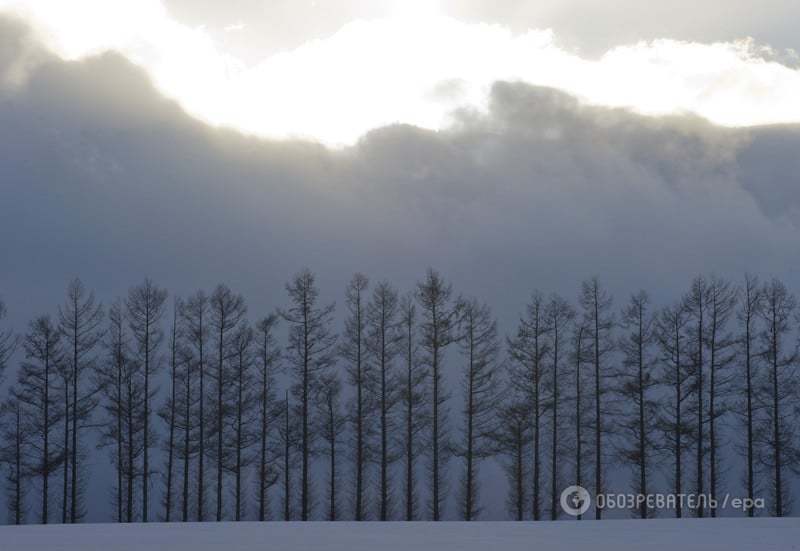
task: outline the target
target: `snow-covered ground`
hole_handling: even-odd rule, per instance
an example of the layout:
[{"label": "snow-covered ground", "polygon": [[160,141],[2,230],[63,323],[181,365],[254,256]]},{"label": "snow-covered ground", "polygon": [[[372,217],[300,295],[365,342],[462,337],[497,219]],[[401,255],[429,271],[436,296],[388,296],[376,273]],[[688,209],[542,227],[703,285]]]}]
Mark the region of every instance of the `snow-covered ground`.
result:
[{"label": "snow-covered ground", "polygon": [[0,528],[0,551],[135,551],[146,550],[193,551],[221,550],[228,551],[274,550],[279,551],[401,551],[426,551],[441,550],[464,551],[561,551],[724,550],[783,551],[800,550],[800,519],[755,519],[677,520],[664,519],[648,521],[574,521],[529,523],[492,522],[394,523],[233,523],[120,525],[106,524],[67,526],[29,526]]}]

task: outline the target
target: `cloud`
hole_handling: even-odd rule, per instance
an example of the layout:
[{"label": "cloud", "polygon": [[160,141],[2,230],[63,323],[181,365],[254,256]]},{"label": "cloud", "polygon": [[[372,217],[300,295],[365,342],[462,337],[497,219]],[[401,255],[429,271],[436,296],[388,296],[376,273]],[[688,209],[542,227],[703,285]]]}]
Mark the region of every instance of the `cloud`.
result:
[{"label": "cloud", "polygon": [[[146,74],[116,54],[69,62],[48,56],[32,70],[25,85],[6,90],[0,107],[4,181],[3,232],[20,236],[4,246],[21,261],[4,274],[2,284],[10,289],[37,281],[36,267],[53,263],[64,277],[99,267],[123,281],[130,273],[147,273],[177,282],[210,283],[234,273],[255,291],[263,285],[276,289],[297,266],[311,264],[334,280],[357,268],[409,282],[428,264],[462,276],[462,284],[491,293],[510,310],[533,283],[566,289],[588,273],[604,273],[624,290],[629,286],[678,287],[694,272],[712,269],[735,274],[755,266],[780,273],[785,259],[797,252],[797,160],[792,152],[799,135],[795,128],[723,129],[693,116],[645,117],[620,109],[592,106],[558,90],[507,81],[493,84],[485,110],[463,109],[452,114],[450,124],[437,131],[406,125],[391,125],[368,132],[352,146],[335,151],[304,141],[266,141],[206,126],[187,115],[178,103],[164,99],[151,85]],[[497,278],[508,282],[508,294],[491,289]],[[6,67],[26,50],[21,40]],[[50,271],[41,274],[41,281],[62,280]]]},{"label": "cloud", "polygon": [[[371,130],[351,146],[333,150],[309,141],[264,140],[209,126],[189,116],[178,102],[166,99],[152,85],[146,72],[116,53],[67,62],[39,50],[18,24],[0,20],[3,43],[0,75],[34,52],[36,60],[20,85],[0,87],[0,289],[15,327],[62,302],[64,283],[77,274],[107,302],[147,275],[179,296],[224,281],[247,297],[253,318],[286,303],[282,284],[302,265],[318,272],[324,300],[340,300],[346,282],[357,269],[409,291],[427,266],[436,266],[462,292],[489,302],[498,316],[502,333],[511,331],[529,293],[535,288],[575,297],[581,279],[598,273],[621,303],[635,288],[649,289],[659,302],[675,299],[698,272],[714,272],[737,279],[745,270],[782,277],[796,290],[800,282],[789,260],[799,257],[797,126],[742,129],[721,128],[693,115],[646,117],[624,109],[593,106],[559,90],[514,81],[492,84],[484,109],[459,109],[439,131],[399,123]],[[486,494],[489,518],[503,517],[501,487],[493,484]],[[99,487],[89,491],[93,515],[102,511],[107,496]]]},{"label": "cloud", "polygon": [[[29,20],[60,56],[71,60],[113,48],[146,70],[161,91],[199,118],[260,136],[313,138],[329,144],[351,144],[370,129],[398,122],[436,130],[448,127],[454,108],[487,109],[491,84],[500,79],[562,89],[590,105],[628,108],[635,112],[654,116],[689,112],[726,126],[747,126],[800,121],[800,70],[778,62],[792,59],[789,52],[774,52],[749,40],[708,44],[664,39],[616,46],[598,58],[584,58],[562,45],[553,30],[535,29],[513,33],[507,26],[465,22],[432,13],[413,11],[386,18],[351,21],[333,34],[250,64],[232,55],[202,27],[190,27],[176,21],[158,0],[131,1],[85,0],[78,2],[0,0],[0,6]],[[458,81],[458,94],[443,102],[442,90]]]}]

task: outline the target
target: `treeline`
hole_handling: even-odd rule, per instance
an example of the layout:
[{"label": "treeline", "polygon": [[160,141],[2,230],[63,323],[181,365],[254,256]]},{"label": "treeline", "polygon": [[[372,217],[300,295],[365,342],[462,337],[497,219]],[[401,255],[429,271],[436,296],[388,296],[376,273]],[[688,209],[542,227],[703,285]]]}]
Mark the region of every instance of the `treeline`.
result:
[{"label": "treeline", "polygon": [[[167,292],[148,279],[105,308],[78,279],[69,284],[65,301],[54,314],[35,318],[19,336],[4,324],[6,311],[0,301],[0,375],[12,360],[20,359],[0,410],[6,499],[10,523],[78,522],[86,516],[87,456],[107,452],[116,474],[110,493],[114,520],[122,522],[270,519],[441,520],[449,495],[455,499],[459,519],[472,520],[481,517],[481,466],[489,459],[501,462],[508,480],[507,508],[512,519],[558,519],[560,491],[569,484],[583,485],[595,494],[617,492],[719,495],[724,489],[751,498],[766,496],[770,515],[789,514],[791,477],[800,464],[794,418],[798,414],[796,299],[778,279],[762,283],[750,275],[739,285],[715,276],[698,276],[675,304],[656,308],[643,290],[617,306],[595,277],[584,282],[574,303],[562,296],[533,293],[514,332],[502,339],[489,305],[458,295],[437,271],[430,270],[411,292],[402,294],[388,282],[373,283],[357,273],[344,290],[345,324],[337,331],[334,304],[321,304],[314,274],[304,269],[286,285],[285,307],[251,320],[244,298],[224,285],[170,301]],[[605,476],[613,469],[629,472],[629,488],[610,488]],[[660,515],[701,517],[718,513],[700,503],[693,510],[674,509]],[[632,514],[643,519],[657,515],[644,504]],[[733,467],[732,451],[741,455],[742,475]]]}]

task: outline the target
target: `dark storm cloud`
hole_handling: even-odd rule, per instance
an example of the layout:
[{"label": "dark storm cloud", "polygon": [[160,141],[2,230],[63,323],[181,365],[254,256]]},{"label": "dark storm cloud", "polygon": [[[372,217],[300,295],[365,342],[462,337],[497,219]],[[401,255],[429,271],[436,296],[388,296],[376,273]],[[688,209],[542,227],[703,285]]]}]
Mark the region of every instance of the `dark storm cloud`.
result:
[{"label": "dark storm cloud", "polygon": [[[358,269],[394,277],[407,286],[429,263],[456,277],[467,290],[484,293],[512,316],[518,301],[534,284],[570,293],[581,278],[597,272],[620,290],[636,286],[678,288],[695,272],[708,269],[737,275],[747,269],[781,273],[797,251],[797,129],[787,127],[747,130],[722,129],[690,117],[647,118],[619,110],[585,106],[559,91],[512,83],[495,84],[488,114],[461,112],[450,129],[434,132],[404,125],[375,129],[345,151],[330,151],[316,144],[258,140],[198,123],[155,92],[143,73],[118,56],[109,54],[69,64],[49,57],[32,67],[24,85],[5,86],[0,106],[3,203],[4,266],[0,278],[5,293],[56,298],[67,277],[78,273],[95,285],[122,289],[147,273],[183,290],[227,278],[253,294],[275,291],[294,269],[308,263],[338,292],[350,271]],[[3,72],[28,48],[25,30],[6,21],[3,32]],[[29,299],[8,299],[18,309]]]}]

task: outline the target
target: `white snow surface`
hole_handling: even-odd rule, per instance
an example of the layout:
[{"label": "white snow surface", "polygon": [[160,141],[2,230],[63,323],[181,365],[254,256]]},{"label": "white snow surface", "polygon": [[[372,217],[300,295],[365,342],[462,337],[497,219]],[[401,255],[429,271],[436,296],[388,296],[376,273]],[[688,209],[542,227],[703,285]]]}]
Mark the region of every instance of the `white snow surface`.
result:
[{"label": "white snow surface", "polygon": [[632,520],[533,522],[416,522],[364,523],[284,522],[200,523],[107,524],[0,527],[0,551],[132,551],[149,550],[194,551],[220,550],[337,551],[431,551],[436,550],[469,551],[555,551],[726,550],[783,551],[800,550],[800,519],[791,518],[729,519],[686,519]]}]

